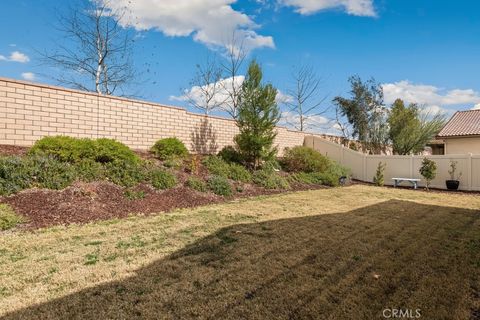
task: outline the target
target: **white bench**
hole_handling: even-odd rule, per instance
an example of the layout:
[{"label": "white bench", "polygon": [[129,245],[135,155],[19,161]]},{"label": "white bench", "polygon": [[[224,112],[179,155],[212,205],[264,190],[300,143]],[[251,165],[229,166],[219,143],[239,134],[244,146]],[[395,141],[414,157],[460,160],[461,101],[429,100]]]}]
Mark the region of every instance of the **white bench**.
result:
[{"label": "white bench", "polygon": [[420,179],[404,178],[392,178],[393,181],[394,179],[394,187],[395,187],[399,186],[401,182],[406,181],[410,182],[413,185],[414,189],[417,189],[418,185],[418,182],[422,181]]}]

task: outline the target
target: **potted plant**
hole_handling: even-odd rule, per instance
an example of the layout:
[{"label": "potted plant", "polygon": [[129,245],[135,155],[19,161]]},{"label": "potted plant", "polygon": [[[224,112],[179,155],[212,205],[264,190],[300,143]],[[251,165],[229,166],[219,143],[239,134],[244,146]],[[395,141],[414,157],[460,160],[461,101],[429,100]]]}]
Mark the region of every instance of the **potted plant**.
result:
[{"label": "potted plant", "polygon": [[446,180],[446,186],[448,190],[457,190],[459,187],[460,182],[459,180],[462,175],[462,172],[459,172],[456,176],[458,162],[454,160],[450,161],[450,168],[448,172],[450,176],[450,180]]}]

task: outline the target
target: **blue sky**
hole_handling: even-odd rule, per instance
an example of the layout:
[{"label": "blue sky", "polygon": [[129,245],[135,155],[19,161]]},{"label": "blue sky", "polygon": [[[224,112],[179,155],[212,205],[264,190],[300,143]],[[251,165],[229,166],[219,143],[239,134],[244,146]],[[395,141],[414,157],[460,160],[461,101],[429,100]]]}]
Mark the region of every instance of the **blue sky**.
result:
[{"label": "blue sky", "polygon": [[[291,73],[294,65],[311,64],[323,80],[322,93],[331,97],[347,94],[349,88],[347,80],[350,75],[357,74],[366,79],[372,77],[384,85],[386,103],[398,97],[425,105],[430,109],[451,112],[480,106],[480,85],[478,78],[480,67],[480,1],[388,0],[148,0],[131,0],[133,13],[138,21],[135,26],[140,35],[136,43],[135,59],[138,70],[148,79],[139,89],[144,99],[163,103],[187,106],[183,101],[172,100],[171,96],[181,96],[181,88],[186,88],[194,73],[194,65],[203,61],[210,52],[218,50],[221,34],[226,31],[239,30],[249,36],[250,56],[255,58],[263,65],[265,78],[285,93],[291,84]],[[55,11],[62,11],[69,1],[39,0],[3,0],[0,12],[0,76],[56,84],[53,80],[44,75],[53,72],[40,63],[37,51],[50,50],[62,41],[62,36],[54,29]],[[116,0],[117,4],[129,0]]]}]

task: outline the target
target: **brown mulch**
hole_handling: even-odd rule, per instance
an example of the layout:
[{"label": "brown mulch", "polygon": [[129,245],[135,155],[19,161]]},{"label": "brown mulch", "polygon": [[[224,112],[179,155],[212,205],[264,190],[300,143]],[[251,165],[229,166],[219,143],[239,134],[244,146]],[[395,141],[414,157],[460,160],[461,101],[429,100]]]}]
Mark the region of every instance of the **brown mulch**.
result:
[{"label": "brown mulch", "polygon": [[28,147],[17,146],[11,145],[1,145],[0,143],[0,156],[21,156],[26,154],[29,149]]},{"label": "brown mulch", "polygon": [[222,198],[212,194],[202,193],[183,187],[162,191],[158,191],[146,185],[139,186],[133,191],[143,191],[145,195],[143,198],[130,200],[125,195],[125,189],[112,183],[104,182],[95,182],[93,183],[77,183],[63,190],[32,189],[7,197],[0,201],[11,205],[16,212],[26,218],[28,222],[23,228],[34,229],[56,225],[81,224],[101,220],[126,217],[132,214],[147,214],[169,211],[178,208],[186,208],[219,202]]},{"label": "brown mulch", "polygon": [[[218,196],[211,193],[202,193],[183,186],[163,191],[158,191],[147,185],[139,185],[133,191],[143,191],[145,197],[132,200],[125,196],[125,189],[109,182],[101,182],[85,183],[79,182],[63,190],[30,189],[8,197],[0,198],[0,202],[8,204],[19,214],[26,218],[27,222],[19,228],[29,230],[58,225],[80,224],[116,218],[124,218],[134,214],[148,215],[171,211],[178,208],[188,208],[228,201],[234,199],[262,195],[278,194],[284,191],[267,190],[253,186],[245,186],[243,192],[231,197]],[[292,191],[312,189],[312,187],[298,185],[293,187]]]}]

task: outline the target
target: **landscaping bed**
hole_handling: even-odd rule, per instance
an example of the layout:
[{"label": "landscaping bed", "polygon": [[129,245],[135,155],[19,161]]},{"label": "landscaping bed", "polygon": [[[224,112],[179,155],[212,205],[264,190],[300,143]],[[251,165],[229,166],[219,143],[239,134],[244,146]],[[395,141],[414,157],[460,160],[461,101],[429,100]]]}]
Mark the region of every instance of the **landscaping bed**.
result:
[{"label": "landscaping bed", "polygon": [[239,152],[232,147],[223,148],[217,155],[201,155],[189,154],[182,142],[175,138],[160,139],[149,151],[134,151],[118,141],[107,139],[80,139],[62,136],[41,138],[32,148],[2,146],[0,160],[0,204],[8,205],[18,217],[12,220],[9,215],[4,218],[0,211],[0,222],[8,220],[0,230],[16,228],[29,230],[58,225],[81,224],[102,220],[127,217],[131,215],[147,215],[171,211],[180,208],[186,208],[228,201],[241,198],[292,191],[315,189],[338,185],[344,169],[317,152],[303,146],[286,150],[284,158],[272,158],[253,168],[243,161]]}]

